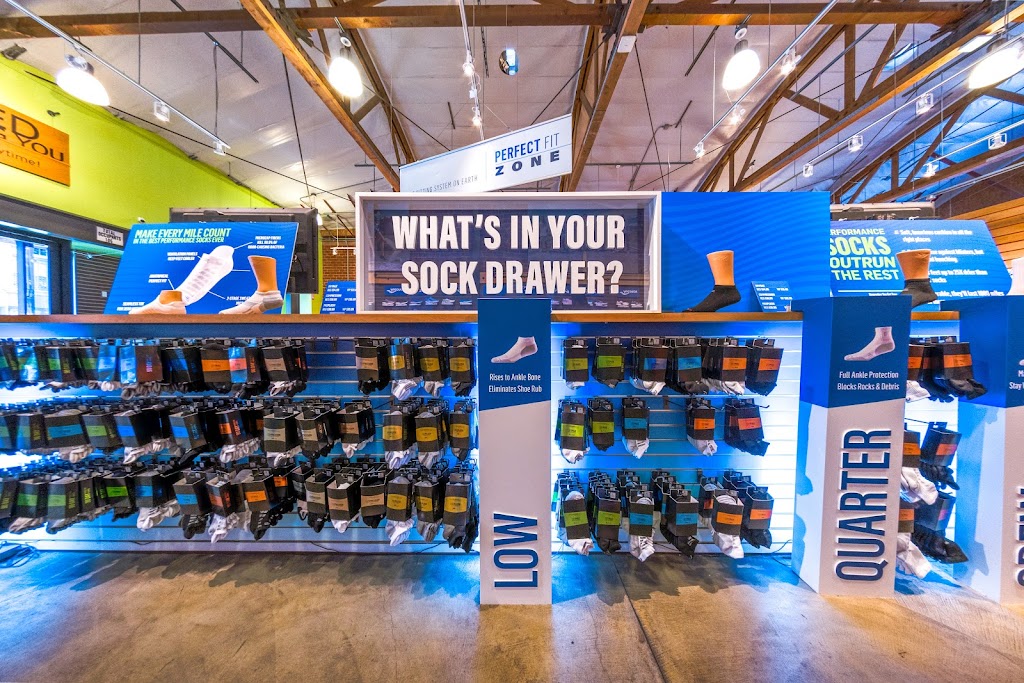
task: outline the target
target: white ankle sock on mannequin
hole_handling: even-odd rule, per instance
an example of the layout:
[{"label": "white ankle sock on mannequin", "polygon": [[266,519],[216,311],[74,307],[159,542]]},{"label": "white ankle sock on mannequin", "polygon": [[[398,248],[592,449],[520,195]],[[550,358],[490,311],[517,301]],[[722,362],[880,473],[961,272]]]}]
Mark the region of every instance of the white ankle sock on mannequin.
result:
[{"label": "white ankle sock on mannequin", "polygon": [[535,354],[538,350],[535,337],[519,337],[515,344],[509,350],[502,354],[491,359],[492,363],[514,363],[525,357]]},{"label": "white ankle sock on mannequin", "polygon": [[876,327],[874,336],[872,340],[860,350],[844,357],[845,361],[868,361],[873,359],[878,356],[891,352],[895,349],[895,345],[892,335],[892,327]]}]

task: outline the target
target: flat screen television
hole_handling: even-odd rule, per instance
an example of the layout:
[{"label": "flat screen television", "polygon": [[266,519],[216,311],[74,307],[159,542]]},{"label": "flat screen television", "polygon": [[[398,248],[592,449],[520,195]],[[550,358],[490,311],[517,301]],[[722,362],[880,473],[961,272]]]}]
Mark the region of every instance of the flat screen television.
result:
[{"label": "flat screen television", "polygon": [[191,222],[293,222],[298,224],[296,239],[287,293],[319,293],[319,261],[317,209],[284,209],[215,209],[193,208],[172,208],[170,212],[170,223]]}]

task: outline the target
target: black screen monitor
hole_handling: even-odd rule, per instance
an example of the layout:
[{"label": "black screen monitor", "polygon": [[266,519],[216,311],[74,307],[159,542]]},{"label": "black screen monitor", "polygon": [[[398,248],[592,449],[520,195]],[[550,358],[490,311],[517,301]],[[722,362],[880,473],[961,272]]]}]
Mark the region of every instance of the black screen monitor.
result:
[{"label": "black screen monitor", "polygon": [[293,222],[298,224],[296,239],[288,286],[288,293],[319,293],[319,259],[317,209],[290,209],[234,209],[172,208],[170,212],[170,223],[191,222]]}]

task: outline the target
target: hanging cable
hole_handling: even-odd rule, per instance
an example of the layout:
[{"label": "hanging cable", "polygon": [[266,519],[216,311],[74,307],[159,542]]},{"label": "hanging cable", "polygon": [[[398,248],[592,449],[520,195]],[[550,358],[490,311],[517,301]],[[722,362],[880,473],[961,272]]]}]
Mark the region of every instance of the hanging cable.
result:
[{"label": "hanging cable", "polygon": [[[638,65],[639,73],[647,111],[652,134],[652,138],[658,164],[659,174],[662,169],[662,165],[660,157],[660,153],[656,137],[656,133],[644,76],[639,51],[639,45],[637,44],[634,49]],[[667,183],[663,183],[663,187],[667,192]]]},{"label": "hanging cable", "polygon": [[284,70],[289,101],[300,159],[300,163],[303,176],[303,181],[306,187],[307,197],[311,195],[305,163],[297,119],[289,73],[287,58],[282,54]]}]

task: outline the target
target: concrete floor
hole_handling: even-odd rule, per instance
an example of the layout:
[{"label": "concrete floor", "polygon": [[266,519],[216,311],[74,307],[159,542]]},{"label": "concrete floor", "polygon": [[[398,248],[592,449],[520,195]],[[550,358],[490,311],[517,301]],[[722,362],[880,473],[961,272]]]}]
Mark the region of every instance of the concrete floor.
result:
[{"label": "concrete floor", "polygon": [[1004,609],[935,575],[927,582],[901,579],[895,600],[822,599],[798,581],[781,558],[753,557],[738,562],[710,555],[690,561],[674,555],[657,555],[642,565],[629,556],[555,556],[555,605],[550,608],[479,607],[476,557],[214,554],[41,553],[22,567],[0,569],[0,681],[160,681],[218,683],[259,680],[326,681],[674,681],[984,681],[988,683],[1024,680],[1024,610]]}]

